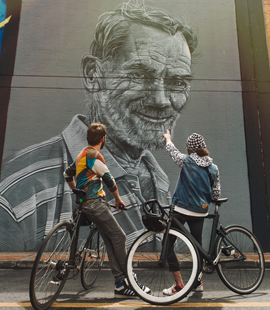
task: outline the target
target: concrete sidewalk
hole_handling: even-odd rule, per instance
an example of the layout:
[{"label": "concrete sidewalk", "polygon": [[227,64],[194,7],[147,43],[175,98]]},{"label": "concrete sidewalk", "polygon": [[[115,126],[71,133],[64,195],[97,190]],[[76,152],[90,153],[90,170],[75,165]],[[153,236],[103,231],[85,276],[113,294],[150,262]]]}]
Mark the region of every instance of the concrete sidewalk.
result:
[{"label": "concrete sidewalk", "polygon": [[22,253],[11,252],[11,253],[0,252],[0,268],[32,268],[32,266],[36,256],[36,253],[32,253],[28,252]]},{"label": "concrete sidewalk", "polygon": [[[8,253],[0,252],[0,267],[1,269],[6,268],[32,268],[32,266],[36,256],[36,253],[30,252],[18,253],[14,252]],[[270,268],[270,253],[266,253],[264,254],[265,258],[265,266],[266,268]],[[104,268],[109,267],[105,260]]]},{"label": "concrete sidewalk", "polygon": [[[21,269],[28,268],[32,268],[37,252],[23,252],[22,253],[12,252],[8,253],[4,252],[0,252],[0,269],[19,268],[23,268]],[[109,267],[108,259],[106,254],[105,259],[103,264],[103,268]]]}]

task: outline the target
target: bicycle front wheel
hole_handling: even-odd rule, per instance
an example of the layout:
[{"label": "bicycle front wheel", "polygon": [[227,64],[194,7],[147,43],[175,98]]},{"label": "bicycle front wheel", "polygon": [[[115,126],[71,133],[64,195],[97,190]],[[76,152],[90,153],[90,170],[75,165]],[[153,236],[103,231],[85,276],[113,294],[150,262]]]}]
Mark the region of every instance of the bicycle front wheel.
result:
[{"label": "bicycle front wheel", "polygon": [[216,248],[216,256],[221,249],[221,254],[219,262],[217,265],[217,271],[219,276],[225,285],[231,290],[239,294],[249,294],[256,290],[260,285],[263,279],[265,268],[264,256],[260,245],[256,237],[249,231],[243,227],[233,225],[225,228],[226,234],[225,238],[221,236],[217,239]]},{"label": "bicycle front wheel", "polygon": [[67,264],[69,260],[72,237],[72,225],[67,222],[57,224],[52,230],[51,230],[44,240],[37,254],[32,270],[30,282],[30,300],[33,307],[38,310],[48,309],[56,299],[62,290],[67,278],[69,271]]},{"label": "bicycle front wheel", "polygon": [[81,278],[82,286],[87,290],[91,288],[96,280],[98,276],[104,261],[106,250],[105,244],[100,234],[95,227],[90,233],[90,237],[85,245],[81,273]]},{"label": "bicycle front wheel", "polygon": [[[171,228],[169,234],[176,237],[176,240],[174,244],[174,250],[180,266],[180,270],[185,287],[178,292],[170,296],[163,294],[163,290],[171,287],[174,283],[174,279],[167,262],[163,266],[159,263],[163,239],[165,231],[159,232],[147,231],[137,238],[129,250],[127,261],[127,274],[129,282],[136,293],[144,300],[152,304],[164,305],[173,303],[183,298],[189,293],[193,286],[194,282],[197,278],[198,274],[199,262],[197,250],[188,238],[182,233]],[[143,286],[147,287],[151,289],[151,293],[147,294],[143,289]]]}]

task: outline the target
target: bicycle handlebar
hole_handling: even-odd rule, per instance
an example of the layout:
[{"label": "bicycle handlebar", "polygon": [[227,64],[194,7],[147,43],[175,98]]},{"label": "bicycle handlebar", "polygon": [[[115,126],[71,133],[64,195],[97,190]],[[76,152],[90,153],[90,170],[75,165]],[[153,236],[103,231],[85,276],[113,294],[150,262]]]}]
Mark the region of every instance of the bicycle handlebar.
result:
[{"label": "bicycle handlebar", "polygon": [[[161,212],[162,216],[166,215],[165,209],[170,209],[171,207],[171,205],[167,206],[161,206],[157,199],[152,199],[148,201],[146,201],[143,205],[143,209],[145,213],[149,215],[150,214],[155,212],[154,207],[154,206],[158,206],[159,211]],[[220,205],[228,201],[228,198],[221,198],[216,200],[211,200],[211,204],[212,203],[217,206],[222,206]],[[153,205],[148,207],[150,208],[147,210],[147,206],[149,205],[151,204]]]},{"label": "bicycle handlebar", "polygon": [[[145,213],[149,215],[155,213],[154,207],[157,206],[163,217],[164,216],[168,214],[163,210],[172,207],[170,206],[161,206],[157,199],[152,199],[147,201],[142,205],[142,206]],[[149,206],[149,210],[148,211],[146,207],[151,204],[153,205]]]},{"label": "bicycle handlebar", "polygon": [[[128,210],[126,208],[122,206],[123,207],[118,207],[120,211],[121,210]],[[118,208],[114,205],[108,205],[111,207],[115,209],[116,209]]]}]

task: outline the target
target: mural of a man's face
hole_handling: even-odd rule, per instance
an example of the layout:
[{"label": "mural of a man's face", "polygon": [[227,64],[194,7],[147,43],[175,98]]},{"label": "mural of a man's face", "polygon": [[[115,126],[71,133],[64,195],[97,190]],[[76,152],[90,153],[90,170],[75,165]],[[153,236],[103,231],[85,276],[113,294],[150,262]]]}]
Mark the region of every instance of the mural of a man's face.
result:
[{"label": "mural of a man's face", "polygon": [[183,35],[179,32],[173,35],[157,29],[134,23],[130,27],[126,40],[118,52],[115,58],[107,60],[102,63],[102,69],[105,87],[99,94],[99,116],[101,122],[112,127],[117,139],[129,145],[140,149],[145,148],[155,149],[165,144],[162,137],[166,129],[173,129],[181,110],[187,101],[189,93],[191,73],[191,57],[189,48]]}]

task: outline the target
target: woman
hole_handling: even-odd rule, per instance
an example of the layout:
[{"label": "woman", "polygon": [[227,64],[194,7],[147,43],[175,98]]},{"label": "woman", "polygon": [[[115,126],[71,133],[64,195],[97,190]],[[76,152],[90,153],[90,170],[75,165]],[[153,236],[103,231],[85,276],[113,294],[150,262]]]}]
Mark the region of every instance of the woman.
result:
[{"label": "woman", "polygon": [[[173,195],[172,202],[174,206],[174,216],[183,224],[187,222],[192,236],[202,245],[202,233],[204,217],[208,215],[208,207],[212,199],[215,200],[220,197],[220,190],[219,171],[217,166],[213,163],[213,159],[209,157],[209,153],[207,149],[203,136],[195,133],[188,137],[186,145],[187,147],[188,155],[181,153],[172,143],[169,129],[163,136],[166,142],[166,149],[175,163],[179,166],[181,170],[176,188]],[[170,235],[167,261],[168,260],[170,271],[172,271],[175,281],[172,287],[163,290],[163,294],[168,295],[172,295],[182,289],[184,285],[181,275],[179,264],[173,249],[175,238]],[[203,284],[201,280],[194,287],[194,291],[203,292]]]}]

